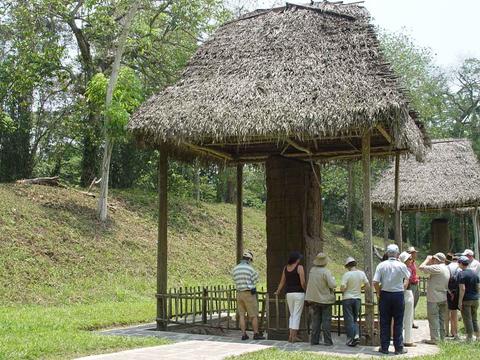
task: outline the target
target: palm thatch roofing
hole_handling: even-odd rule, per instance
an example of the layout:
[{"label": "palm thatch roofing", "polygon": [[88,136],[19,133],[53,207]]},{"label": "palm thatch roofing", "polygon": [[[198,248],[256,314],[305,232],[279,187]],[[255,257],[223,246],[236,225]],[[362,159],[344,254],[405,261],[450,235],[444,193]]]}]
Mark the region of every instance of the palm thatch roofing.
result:
[{"label": "palm thatch roofing", "polygon": [[267,10],[258,10],[223,25],[196,52],[176,84],[151,97],[132,117],[128,127],[140,142],[158,148],[165,147],[178,154],[201,155],[233,162],[263,161],[268,155],[277,154],[294,158],[349,158],[361,155],[361,135],[368,129],[372,130],[372,154],[388,154],[394,149],[421,154],[424,150],[424,136],[398,80],[381,53],[378,40],[367,10],[360,5],[323,2],[312,5],[290,5]]},{"label": "palm thatch roofing", "polygon": [[[424,162],[418,162],[412,157],[402,158],[400,162],[399,183],[400,208],[404,211],[438,210],[460,208],[476,207],[480,206],[480,163],[472,148],[471,141],[464,139],[447,139],[443,140],[433,140],[431,149],[426,152]],[[375,208],[393,210],[394,206],[394,164],[382,173],[379,181],[372,191],[372,204]]]}]

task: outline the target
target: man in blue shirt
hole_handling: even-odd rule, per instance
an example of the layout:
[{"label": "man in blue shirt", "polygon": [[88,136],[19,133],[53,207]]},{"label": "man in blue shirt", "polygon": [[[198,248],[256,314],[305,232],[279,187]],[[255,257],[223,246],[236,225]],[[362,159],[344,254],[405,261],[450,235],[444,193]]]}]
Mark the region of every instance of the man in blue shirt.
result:
[{"label": "man in blue shirt", "polygon": [[479,328],[477,318],[477,312],[479,305],[479,294],[480,280],[477,274],[469,267],[470,263],[470,259],[465,256],[461,256],[458,261],[459,267],[463,270],[456,276],[459,284],[459,299],[458,306],[461,311],[462,316],[466,333],[467,333],[467,341],[471,341],[473,337],[473,333],[475,333],[476,339],[479,340],[480,336]]},{"label": "man in blue shirt", "polygon": [[381,346],[379,351],[384,354],[388,354],[388,350],[391,336],[391,324],[393,318],[394,324],[393,335],[393,339],[395,350],[395,354],[404,354],[407,352],[403,345],[403,336],[404,296],[404,290],[408,284],[410,273],[406,265],[398,260],[399,252],[398,245],[392,244],[387,247],[388,259],[382,262],[377,266],[373,280],[373,284],[376,290],[377,300],[379,304],[380,320],[380,336]]}]

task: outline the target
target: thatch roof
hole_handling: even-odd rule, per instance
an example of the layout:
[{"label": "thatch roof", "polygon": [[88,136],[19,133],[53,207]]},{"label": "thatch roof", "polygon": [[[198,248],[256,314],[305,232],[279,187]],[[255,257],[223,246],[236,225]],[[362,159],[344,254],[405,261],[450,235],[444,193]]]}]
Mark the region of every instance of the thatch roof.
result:
[{"label": "thatch roof", "polygon": [[[290,137],[304,143],[298,149],[314,147],[312,140],[357,137],[366,129],[381,127],[382,131],[376,133],[379,139],[373,145],[383,146],[382,151],[391,151],[392,147],[406,149],[419,153],[423,152],[424,138],[412,116],[412,111],[397,79],[381,54],[374,28],[370,23],[368,12],[362,6],[322,2],[312,6],[288,5],[280,8],[256,11],[221,26],[210,39],[199,48],[176,84],[151,97],[132,117],[129,128],[140,140],[153,146],[168,144],[179,149],[202,150],[196,147],[185,147],[184,143],[199,145],[218,146],[208,155],[226,155],[226,159],[239,159],[244,155],[251,159],[262,154],[286,151],[281,142]],[[253,141],[264,144],[250,154],[241,152]],[[346,151],[354,152],[358,144],[345,143]],[[321,153],[322,147],[315,143],[315,148]]]},{"label": "thatch roof", "polygon": [[[418,162],[412,157],[402,158],[400,162],[400,174],[399,178],[400,188],[400,205],[402,210],[437,210],[453,208],[463,208],[480,206],[480,164],[474,152],[470,141],[463,139],[447,139],[443,140],[433,140],[431,149],[426,153],[424,162]],[[381,175],[379,180],[372,192],[372,205],[377,208],[393,210],[394,206],[394,164]]]}]

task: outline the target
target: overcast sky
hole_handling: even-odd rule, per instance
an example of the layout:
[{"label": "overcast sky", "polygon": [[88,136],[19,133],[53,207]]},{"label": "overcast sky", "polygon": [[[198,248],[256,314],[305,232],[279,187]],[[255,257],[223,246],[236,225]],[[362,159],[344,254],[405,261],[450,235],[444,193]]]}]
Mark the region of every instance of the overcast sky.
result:
[{"label": "overcast sky", "polygon": [[[480,57],[480,0],[365,0],[363,5],[370,11],[375,24],[392,31],[399,31],[403,28],[415,39],[417,44],[431,48],[436,57],[437,63],[443,67],[449,67],[457,64],[467,57]],[[270,7],[275,4],[284,4],[284,1],[276,0],[252,0],[252,4],[256,3],[260,7]],[[290,3],[308,3],[308,0],[289,0]],[[352,1],[344,1],[347,3]]]}]

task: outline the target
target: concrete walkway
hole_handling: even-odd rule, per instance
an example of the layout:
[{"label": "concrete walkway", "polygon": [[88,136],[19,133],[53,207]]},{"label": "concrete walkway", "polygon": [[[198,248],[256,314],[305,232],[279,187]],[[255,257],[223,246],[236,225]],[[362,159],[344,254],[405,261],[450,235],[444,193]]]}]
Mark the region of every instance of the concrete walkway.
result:
[{"label": "concrete walkway", "polygon": [[201,360],[220,360],[229,356],[240,355],[250,352],[257,351],[269,348],[269,346],[253,344],[244,344],[209,341],[202,341],[194,340],[167,345],[129,350],[111,354],[97,355],[82,358],[77,360],[151,360],[155,359],[182,360],[190,359]]},{"label": "concrete walkway", "polygon": [[[191,359],[214,360],[221,359],[233,355],[239,355],[249,352],[261,350],[272,347],[278,348],[285,351],[302,351],[313,352],[324,355],[331,355],[344,357],[369,358],[381,356],[377,351],[376,347],[365,346],[349,347],[345,345],[345,335],[338,336],[333,333],[334,346],[328,347],[319,345],[313,346],[307,343],[296,343],[292,344],[285,341],[266,340],[258,341],[248,340],[243,342],[237,337],[191,334],[175,332],[165,332],[151,331],[155,324],[148,324],[139,326],[109,330],[101,333],[106,335],[137,336],[153,336],[171,340],[175,344],[138,349],[103,355],[98,355],[84,358],[80,360],[124,360],[128,359],[149,360],[165,359],[180,360]],[[420,329],[413,329],[413,337],[417,346],[409,349],[405,357],[412,357],[437,354],[440,349],[436,346],[424,344],[420,341],[428,338],[428,321],[416,321]],[[394,351],[392,345],[389,351]]]}]

